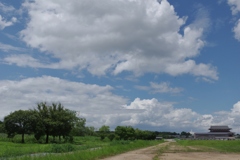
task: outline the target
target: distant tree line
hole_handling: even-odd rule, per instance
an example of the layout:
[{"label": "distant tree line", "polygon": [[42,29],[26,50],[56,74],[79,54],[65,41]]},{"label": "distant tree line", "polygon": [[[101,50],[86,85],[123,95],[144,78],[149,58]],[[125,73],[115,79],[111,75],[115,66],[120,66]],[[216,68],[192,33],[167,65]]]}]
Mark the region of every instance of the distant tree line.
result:
[{"label": "distant tree line", "polygon": [[15,111],[4,117],[4,122],[0,121],[0,133],[6,133],[9,138],[13,138],[17,134],[21,134],[21,142],[24,143],[25,139],[24,138],[26,134],[33,134],[36,140],[41,144],[44,137],[44,143],[49,143],[49,136],[52,137],[51,141],[56,142],[66,141],[71,142],[73,141],[73,136],[99,136],[102,141],[107,137],[110,141],[115,140],[153,140],[157,137],[168,138],[176,138],[177,135],[186,137],[190,136],[190,132],[181,132],[181,134],[174,132],[164,132],[152,131],[136,129],[131,126],[117,126],[114,131],[110,131],[110,127],[105,125],[101,126],[97,132],[94,127],[85,126],[86,122],[86,119],[77,117],[76,112],[65,108],[61,103],[53,103],[49,105],[45,102],[40,102],[42,103],[38,103],[36,108],[27,110],[21,110]]},{"label": "distant tree line", "polygon": [[155,132],[151,131],[136,129],[135,129],[131,126],[117,126],[114,131],[111,132],[108,126],[103,125],[100,129],[99,127],[99,131],[97,132],[100,136],[102,140],[107,137],[110,140],[114,140],[112,139],[119,140],[152,140],[156,139],[156,135],[157,136]]}]

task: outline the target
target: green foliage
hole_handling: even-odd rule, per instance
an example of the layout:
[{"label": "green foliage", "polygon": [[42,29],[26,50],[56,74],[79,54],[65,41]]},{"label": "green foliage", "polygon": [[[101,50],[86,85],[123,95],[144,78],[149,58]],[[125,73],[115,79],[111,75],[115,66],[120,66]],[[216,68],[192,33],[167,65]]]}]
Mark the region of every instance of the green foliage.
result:
[{"label": "green foliage", "polygon": [[91,132],[90,128],[86,127],[85,128],[86,120],[85,118],[78,118],[74,123],[73,127],[71,131],[71,135],[76,136],[84,136],[86,133],[87,131],[87,134],[92,134],[89,132]]},{"label": "green foliage", "polygon": [[106,136],[110,133],[110,127],[105,125],[101,126],[103,127],[100,127],[98,132],[101,140],[104,140]]},{"label": "green foliage", "polygon": [[109,133],[110,131],[110,127],[105,125],[103,125],[103,126],[99,128],[99,132],[104,133]]},{"label": "green foliage", "polygon": [[178,136],[179,134],[175,132],[155,132],[155,136],[156,135],[160,137],[162,137],[166,139],[172,138],[176,138],[177,134]]},{"label": "green foliage", "polygon": [[105,134],[101,133],[100,134],[100,139],[103,140],[105,139]]},{"label": "green foliage", "polygon": [[114,137],[115,139],[115,134],[111,133],[107,136],[110,141],[113,141]]},{"label": "green foliage", "polygon": [[[40,156],[35,156],[34,159],[41,160],[39,159],[46,160],[64,160],[68,159],[75,160],[81,160],[79,159],[86,160],[91,160],[100,159],[104,158],[108,156],[111,156],[133,150],[158,144],[164,142],[162,141],[143,141],[139,140],[133,141],[113,141],[109,143],[108,142],[100,141],[99,138],[93,137],[76,137],[75,139],[83,141],[86,141],[86,145],[85,143],[78,148],[78,146],[73,146],[75,149],[72,153],[68,154],[47,154]],[[23,157],[19,157],[16,159],[20,160],[25,159],[30,159],[33,157],[27,156]],[[62,150],[58,148],[59,149],[55,149],[60,152]],[[79,153],[79,149],[81,150]],[[92,144],[94,145],[89,145]]]},{"label": "green foliage", "polygon": [[34,112],[28,110],[24,111],[23,110],[19,110],[14,112],[9,114],[9,115],[4,118],[4,126],[9,138],[13,138],[15,135],[17,133],[22,135],[22,143],[24,143],[24,135],[27,133],[31,133],[33,130],[33,125],[32,123],[34,118],[32,113]]},{"label": "green foliage", "polygon": [[188,132],[182,131],[180,135],[185,137],[188,138],[191,134]]},{"label": "green foliage", "polygon": [[0,121],[0,133],[5,133],[4,125],[2,121]]},{"label": "green foliage", "polygon": [[91,126],[87,126],[86,128],[85,126],[85,134],[83,135],[88,136],[96,136],[95,127]]},{"label": "green foliage", "polygon": [[4,122],[3,125],[0,121],[0,133],[2,130],[2,124],[9,138],[13,138],[17,134],[22,134],[22,143],[24,143],[24,138],[25,134],[29,134],[33,133],[36,140],[41,144],[44,136],[45,138],[45,143],[49,143],[49,136],[54,136],[53,142],[57,142],[56,141],[55,137],[58,137],[59,141],[61,141],[61,136],[65,138],[64,142],[72,142],[73,138],[70,132],[76,135],[84,133],[85,125],[86,120],[77,117],[75,112],[65,108],[59,103],[53,103],[49,106],[46,102],[42,102],[37,104],[37,108],[33,110],[22,110],[16,111],[10,114],[4,118]]},{"label": "green foliage", "polygon": [[0,159],[8,159],[5,157],[10,157],[19,156],[27,154],[44,153],[49,152],[50,150],[50,145],[29,144],[27,143],[24,144],[20,143],[4,142],[0,142]]},{"label": "green foliage", "polygon": [[119,135],[120,140],[134,140],[135,138],[135,131],[133,127],[129,126],[117,126],[115,129],[115,133],[118,137]]},{"label": "green foliage", "polygon": [[155,132],[147,131],[145,129],[145,131],[137,129],[135,129],[135,137],[136,139],[147,140],[153,140],[157,137],[156,136]]},{"label": "green foliage", "polygon": [[58,136],[60,141],[61,140],[60,136],[67,137],[68,137],[75,124],[78,125],[82,125],[79,123],[84,123],[85,125],[85,121],[76,117],[76,112],[66,109],[60,104],[62,103],[52,103],[52,105],[51,106],[46,103],[47,102],[43,102],[38,104],[37,108],[33,111],[37,114],[38,120],[36,123],[35,134],[36,139],[39,139],[42,135],[46,135],[46,143],[50,142],[49,141],[49,136],[51,135],[55,137]]},{"label": "green foliage", "polygon": [[77,149],[73,146],[75,145],[69,144],[53,144],[51,147],[51,148],[50,152],[53,153],[60,153],[67,152],[71,152]]}]

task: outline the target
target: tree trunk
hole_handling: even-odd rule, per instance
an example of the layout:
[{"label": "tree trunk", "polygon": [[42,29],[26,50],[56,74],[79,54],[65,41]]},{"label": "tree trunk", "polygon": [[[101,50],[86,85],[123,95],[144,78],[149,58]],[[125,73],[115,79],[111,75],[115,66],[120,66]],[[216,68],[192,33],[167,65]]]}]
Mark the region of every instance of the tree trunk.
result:
[{"label": "tree trunk", "polygon": [[24,143],[24,133],[22,133],[22,143]]},{"label": "tree trunk", "polygon": [[46,135],[46,143],[48,143],[49,139],[49,132],[47,130]]}]

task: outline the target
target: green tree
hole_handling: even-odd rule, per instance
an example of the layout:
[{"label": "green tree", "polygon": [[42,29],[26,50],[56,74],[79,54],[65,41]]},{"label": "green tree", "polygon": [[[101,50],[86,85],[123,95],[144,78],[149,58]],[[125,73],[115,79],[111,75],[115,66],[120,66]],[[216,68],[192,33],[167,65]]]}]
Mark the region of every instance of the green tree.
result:
[{"label": "green tree", "polygon": [[37,108],[34,110],[36,114],[37,113],[39,120],[39,121],[36,125],[36,126],[41,126],[41,128],[39,127],[37,127],[36,132],[37,133],[42,133],[42,130],[45,136],[46,134],[46,143],[50,142],[49,141],[49,136],[51,135],[54,137],[59,136],[59,140],[61,136],[65,137],[70,135],[70,133],[74,126],[79,120],[76,115],[76,112],[64,108],[64,106],[60,103],[52,103],[52,105],[48,105],[46,102],[42,102],[38,104],[37,103]]},{"label": "green tree", "polygon": [[80,119],[76,117],[76,112],[64,108],[61,103],[52,103],[52,106],[49,107],[50,117],[51,118],[50,125],[51,127],[50,134],[55,137],[55,136],[59,136],[59,140],[62,135],[64,137],[69,136],[70,132],[71,131],[73,127],[76,122],[80,121]]},{"label": "green tree", "polygon": [[14,137],[15,133],[23,135],[22,136],[22,143],[24,143],[24,136],[26,133],[30,133],[34,130],[33,129],[32,123],[34,118],[32,112],[29,110],[19,110],[14,112],[9,114],[9,115],[4,118],[4,127],[8,135],[8,137]]},{"label": "green tree", "polygon": [[88,131],[89,131],[87,127],[85,127],[86,121],[86,119],[84,118],[78,118],[75,122],[71,131],[71,134],[74,136],[84,136],[86,133],[88,136]]},{"label": "green tree", "polygon": [[191,135],[189,132],[182,131],[180,135],[187,138]]},{"label": "green tree", "polygon": [[115,133],[122,141],[122,139],[125,140],[134,140],[135,138],[135,131],[133,127],[129,126],[117,126],[115,129]]},{"label": "green tree", "polygon": [[91,126],[87,126],[86,128],[85,126],[85,135],[91,136],[95,136],[96,135],[95,131],[95,127]]},{"label": "green tree", "polygon": [[42,102],[37,104],[37,108],[35,109],[34,110],[37,115],[38,119],[39,117],[39,122],[35,125],[37,126],[39,126],[35,128],[35,133],[39,134],[42,133],[45,135],[46,135],[46,143],[48,143],[49,139],[49,135],[52,128],[51,123],[50,111],[49,110],[50,106],[48,106],[46,102]]},{"label": "green tree", "polygon": [[107,136],[110,141],[111,141],[115,138],[115,134],[113,133],[109,133],[111,134],[107,134],[109,135]]},{"label": "green tree", "polygon": [[0,133],[4,133],[5,132],[3,123],[4,122],[0,121]]},{"label": "green tree", "polygon": [[99,128],[99,132],[104,133],[109,133],[110,131],[110,127],[105,125],[103,125],[103,126]]},{"label": "green tree", "polygon": [[110,127],[105,125],[103,125],[103,126],[99,128],[99,134],[102,141],[105,137],[106,137],[109,132],[110,134]]}]

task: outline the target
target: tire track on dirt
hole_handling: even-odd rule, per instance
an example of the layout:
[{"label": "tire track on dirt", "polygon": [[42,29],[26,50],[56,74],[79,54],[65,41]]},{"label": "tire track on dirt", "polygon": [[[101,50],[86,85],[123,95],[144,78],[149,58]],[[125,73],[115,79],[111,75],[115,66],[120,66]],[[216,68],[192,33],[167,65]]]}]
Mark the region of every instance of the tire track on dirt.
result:
[{"label": "tire track on dirt", "polygon": [[103,160],[135,160],[133,159],[140,160],[153,160],[154,157],[158,155],[157,154],[160,148],[165,147],[163,146],[169,145],[167,144],[171,142],[164,142],[166,143],[162,143],[158,145],[145,148],[141,149],[136,149],[138,150],[131,151],[114,156],[102,159]]}]

